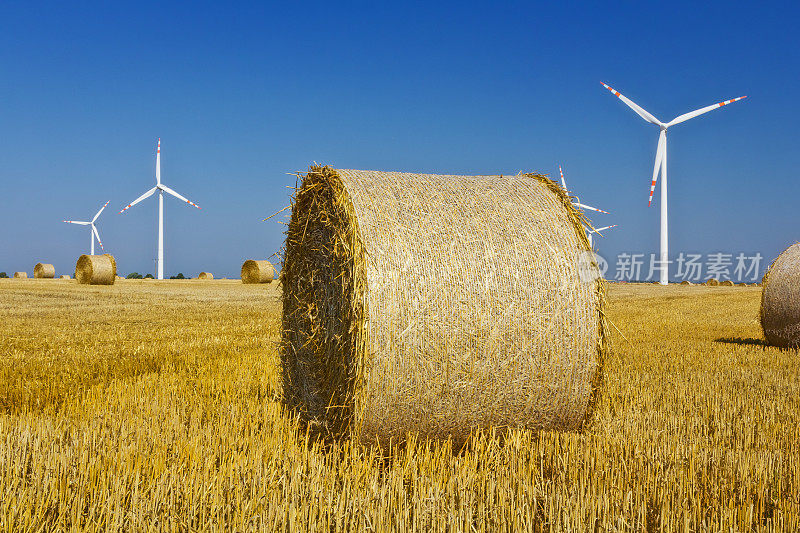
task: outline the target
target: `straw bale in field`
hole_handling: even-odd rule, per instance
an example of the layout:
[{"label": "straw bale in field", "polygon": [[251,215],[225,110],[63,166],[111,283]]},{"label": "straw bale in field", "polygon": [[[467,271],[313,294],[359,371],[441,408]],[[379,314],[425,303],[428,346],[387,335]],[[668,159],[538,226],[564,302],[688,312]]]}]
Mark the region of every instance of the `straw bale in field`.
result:
[{"label": "straw bale in field", "polygon": [[714,278],[711,278],[707,280],[705,284],[709,286],[717,286],[720,284],[719,280],[718,280]]},{"label": "straw bale in field", "polygon": [[13,276],[13,278],[23,279],[27,279],[28,277],[27,272],[15,272]]},{"label": "straw bale in field", "polygon": [[70,276],[65,274],[66,275],[60,275],[60,279],[64,279],[68,280],[72,278]]},{"label": "straw bale in field", "polygon": [[722,286],[735,286],[734,282],[731,280],[725,280],[719,283]]},{"label": "straw bale in field", "polygon": [[679,284],[684,285],[692,285],[694,284],[690,281],[688,280],[684,280]]},{"label": "straw bale in field", "polygon": [[270,283],[273,279],[274,273],[274,267],[269,261],[263,260],[253,260],[252,259],[244,262],[241,269],[241,278],[243,283],[248,284]]},{"label": "straw bale in field", "polygon": [[315,166],[304,176],[296,196],[287,233],[285,261],[280,280],[283,286],[282,365],[284,401],[312,427],[335,434],[346,432],[365,443],[403,440],[408,433],[463,442],[473,431],[491,427],[578,429],[591,415],[601,379],[605,345],[603,281],[592,258],[581,217],[564,191],[548,178],[534,174],[503,176],[445,176],[335,169]]},{"label": "straw bale in field", "polygon": [[780,254],[770,266],[762,281],[762,294],[760,315],[762,327],[766,340],[774,346],[800,348],[800,243],[795,243]]},{"label": "straw bale in field", "polygon": [[55,278],[55,267],[51,264],[37,263],[34,268],[34,278]]},{"label": "straw bale in field", "polygon": [[82,284],[103,285],[113,285],[116,277],[116,263],[114,257],[109,254],[103,254],[101,255],[81,255],[76,263],[75,277],[78,282]]},{"label": "straw bale in field", "polygon": [[202,272],[198,275],[198,279],[202,279],[211,280],[214,278],[213,274],[209,272]]}]

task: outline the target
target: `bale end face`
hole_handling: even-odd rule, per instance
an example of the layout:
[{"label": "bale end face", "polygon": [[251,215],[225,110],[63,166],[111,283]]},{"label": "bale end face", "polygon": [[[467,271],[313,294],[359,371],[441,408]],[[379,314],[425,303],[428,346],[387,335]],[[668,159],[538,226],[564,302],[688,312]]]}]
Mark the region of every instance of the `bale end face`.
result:
[{"label": "bale end face", "polygon": [[[494,427],[577,429],[588,420],[600,385],[605,344],[602,279],[581,274],[586,270],[597,271],[596,264],[584,265],[590,248],[580,216],[559,186],[543,176],[528,174],[513,176],[438,176],[311,167],[298,190],[287,234],[285,261],[281,274],[283,313],[281,361],[285,403],[312,426],[336,434],[347,431],[363,443],[402,441],[410,431],[420,436],[464,442],[474,431]],[[504,221],[496,226],[485,222],[490,219]],[[476,280],[476,271],[489,274]]]},{"label": "bale end face", "polygon": [[202,272],[198,275],[198,279],[209,280],[213,280],[214,278],[213,274],[209,272]]},{"label": "bale end face", "polygon": [[253,260],[252,259],[244,262],[241,269],[241,279],[243,283],[248,284],[270,283],[273,279],[274,275],[274,267],[269,261],[263,260]]},{"label": "bale end face", "polygon": [[772,345],[785,348],[800,348],[800,243],[796,243],[788,248],[775,259],[768,269],[762,281],[762,294],[760,314],[760,322],[767,342]]},{"label": "bale end face", "polygon": [[113,256],[109,254],[104,254],[100,255],[81,255],[76,264],[75,277],[79,284],[103,285],[113,285],[116,278],[116,262]]},{"label": "bale end face", "polygon": [[53,265],[51,264],[37,263],[34,268],[34,278],[43,278],[50,279],[55,277],[55,270]]}]

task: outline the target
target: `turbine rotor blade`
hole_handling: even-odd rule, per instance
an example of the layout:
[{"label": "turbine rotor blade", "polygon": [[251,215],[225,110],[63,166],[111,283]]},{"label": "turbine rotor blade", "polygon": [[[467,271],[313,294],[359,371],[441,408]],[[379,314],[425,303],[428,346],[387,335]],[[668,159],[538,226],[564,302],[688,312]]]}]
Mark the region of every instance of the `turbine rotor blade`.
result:
[{"label": "turbine rotor blade", "polygon": [[157,185],[161,185],[160,160],[160,146],[161,142],[159,137],[158,139],[157,150],[156,175]]},{"label": "turbine rotor blade", "polygon": [[104,251],[104,248],[97,229],[94,225],[93,223],[91,226],[92,230],[100,245],[102,250]]},{"label": "turbine rotor blade", "polygon": [[180,200],[185,202],[199,209],[201,209],[199,206],[189,200],[170,188],[165,185],[161,184],[159,188],[165,192],[172,195]]},{"label": "turbine rotor blade", "polygon": [[559,165],[559,169],[562,187],[566,193],[567,189],[565,182],[564,176],[561,165]]},{"label": "turbine rotor blade", "polygon": [[82,225],[90,225],[91,223],[92,222],[79,221],[65,220],[62,222],[68,223]]},{"label": "turbine rotor blade", "polygon": [[103,205],[97,213],[92,220],[92,223],[94,223],[106,207],[110,202],[110,200]]},{"label": "turbine rotor blade", "polygon": [[152,195],[157,189],[159,187],[154,187],[146,192],[138,198],[129,204],[125,207],[119,212],[120,214],[126,210]]},{"label": "turbine rotor blade", "polygon": [[747,96],[744,96],[717,103],[679,116],[665,125],[669,127],[714,110],[734,102],[747,98]]},{"label": "turbine rotor blade", "polygon": [[664,124],[651,114],[635,103],[605,83],[601,82],[602,85],[620,99],[640,116],[645,120],[656,125],[663,126]]},{"label": "turbine rotor blade", "polygon": [[615,224],[616,225],[612,225],[599,228],[597,228],[592,232],[600,234],[600,232],[611,228],[619,226]]},{"label": "turbine rotor blade", "polygon": [[661,163],[663,158],[666,141],[666,130],[662,129],[660,133],[659,138],[651,185],[648,203],[648,207],[651,205],[658,174],[661,168]]},{"label": "turbine rotor blade", "polygon": [[574,202],[573,205],[574,205],[581,208],[590,210],[606,214],[611,214],[606,211],[590,206],[578,202]]}]

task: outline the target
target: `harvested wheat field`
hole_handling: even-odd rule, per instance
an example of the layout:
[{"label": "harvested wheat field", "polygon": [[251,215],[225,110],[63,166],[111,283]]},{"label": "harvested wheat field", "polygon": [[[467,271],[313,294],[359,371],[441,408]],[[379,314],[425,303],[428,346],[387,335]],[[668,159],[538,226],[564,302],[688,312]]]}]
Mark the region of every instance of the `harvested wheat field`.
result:
[{"label": "harvested wheat field", "polygon": [[282,407],[280,360],[281,297],[279,284],[249,285],[236,281],[146,283],[138,280],[108,286],[0,281],[0,527],[3,531],[92,529],[111,530],[328,530],[585,531],[589,530],[666,531],[738,531],[764,528],[789,531],[800,529],[800,374],[797,351],[765,346],[759,324],[760,288],[609,284],[606,313],[611,322],[604,383],[591,423],[582,431],[510,430],[503,440],[487,432],[471,439],[461,451],[445,442],[410,440],[401,447],[364,446],[344,439],[322,441],[310,437]]}]

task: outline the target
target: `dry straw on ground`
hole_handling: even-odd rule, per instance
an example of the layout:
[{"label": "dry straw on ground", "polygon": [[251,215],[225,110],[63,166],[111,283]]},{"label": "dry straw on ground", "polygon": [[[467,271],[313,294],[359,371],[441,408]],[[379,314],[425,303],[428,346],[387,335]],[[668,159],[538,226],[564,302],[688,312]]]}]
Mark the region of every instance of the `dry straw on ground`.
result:
[{"label": "dry straw on ground", "polygon": [[78,282],[82,284],[103,285],[113,285],[116,277],[116,263],[114,257],[109,254],[101,255],[81,255],[78,260],[76,265],[75,276]]},{"label": "dry straw on ground", "polygon": [[347,431],[365,443],[403,440],[408,433],[463,442],[473,431],[491,427],[579,429],[591,414],[601,380],[605,349],[603,283],[591,258],[582,218],[560,187],[544,176],[529,173],[512,176],[445,176],[333,169],[315,166],[305,175],[297,192],[287,233],[285,261],[281,279],[283,287],[282,366],[285,402],[313,426],[336,434]]},{"label": "dry straw on ground", "polygon": [[770,266],[762,281],[763,285],[760,316],[761,324],[766,340],[771,344],[776,346],[796,348],[800,347],[800,243],[795,243],[780,254]]},{"label": "dry straw on ground", "polygon": [[51,264],[37,263],[34,268],[34,278],[55,278],[55,267]]},{"label": "dry straw on ground", "polygon": [[241,278],[243,283],[248,284],[270,283],[273,279],[274,275],[274,267],[269,261],[263,260],[253,260],[251,259],[244,262],[241,268]]},{"label": "dry straw on ground", "polygon": [[23,279],[27,279],[28,277],[27,272],[15,272],[13,276],[13,278]]},{"label": "dry straw on ground", "polygon": [[208,272],[200,272],[199,276],[198,274],[198,279],[212,280],[214,277],[212,273]]}]

